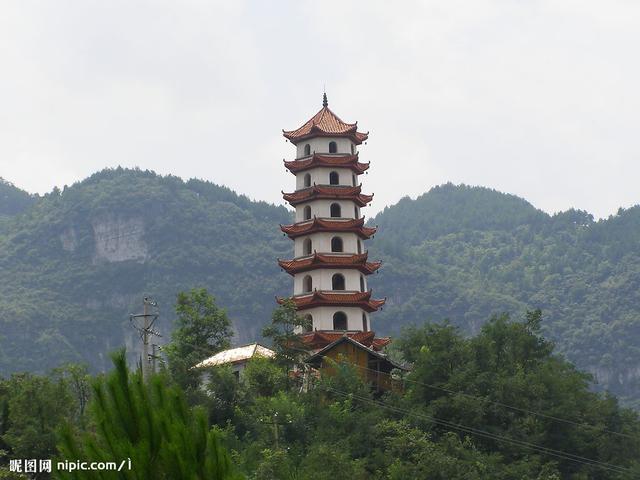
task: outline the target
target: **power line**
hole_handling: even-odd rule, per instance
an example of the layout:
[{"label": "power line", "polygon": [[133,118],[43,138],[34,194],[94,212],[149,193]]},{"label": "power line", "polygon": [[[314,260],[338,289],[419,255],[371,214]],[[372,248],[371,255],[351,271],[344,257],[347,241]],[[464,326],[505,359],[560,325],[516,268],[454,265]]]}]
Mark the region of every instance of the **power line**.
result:
[{"label": "power line", "polygon": [[415,412],[354,394],[331,388],[332,387],[325,387],[326,390],[333,392],[348,398],[350,397],[393,411],[429,421],[436,424],[468,433],[499,441],[505,442],[559,458],[591,466],[595,466],[618,473],[633,473],[630,469],[585,457],[520,440],[514,439],[482,430],[430,416],[419,414]]},{"label": "power line", "polygon": [[[402,381],[419,385],[457,395],[488,403],[513,410],[521,412],[576,426],[597,429],[598,431],[632,439],[636,438],[635,436],[602,428],[598,426],[587,423],[575,421],[559,417],[538,412],[492,400],[482,397],[446,388],[409,379],[403,378]],[[359,365],[346,363],[357,368],[373,372],[393,378],[390,373],[382,372]]]},{"label": "power line", "polygon": [[[484,397],[472,395],[467,393],[446,388],[409,379],[403,378],[402,381],[419,385],[434,389],[443,391],[447,393],[459,395],[469,398],[517,411],[572,425],[595,429],[601,432],[607,433],[631,439],[636,439],[635,436],[602,428],[598,426],[583,422],[579,422],[518,407],[500,402],[491,400]],[[386,375],[393,378],[391,374],[348,362],[341,362],[357,368],[373,372],[377,374]],[[296,349],[301,352],[308,352],[306,349]]]},{"label": "power line", "polygon": [[[600,432],[627,438],[630,439],[636,439],[637,437],[625,433],[612,431],[595,425],[583,422],[578,422],[564,418],[546,414],[522,408],[496,401],[491,400],[484,397],[472,395],[464,392],[449,389],[409,379],[403,378],[402,381],[415,384],[443,391],[450,394],[459,395],[476,400],[528,414],[545,418],[555,421],[573,425],[597,430]],[[389,373],[379,371],[362,366],[346,362],[342,362],[360,369],[369,371],[393,378],[393,376]],[[195,345],[188,345],[191,347],[197,349],[202,353],[204,352],[201,348]],[[308,353],[306,349],[292,348],[293,350]],[[209,351],[207,354],[212,355]]]}]

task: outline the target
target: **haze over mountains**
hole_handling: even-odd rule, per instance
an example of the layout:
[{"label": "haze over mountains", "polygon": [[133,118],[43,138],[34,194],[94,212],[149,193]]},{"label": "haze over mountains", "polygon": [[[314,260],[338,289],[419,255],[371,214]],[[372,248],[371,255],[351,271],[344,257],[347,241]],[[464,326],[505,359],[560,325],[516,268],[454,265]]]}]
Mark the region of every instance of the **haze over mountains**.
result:
[{"label": "haze over mountains", "polygon": [[[255,201],[208,182],[160,176],[143,170],[104,170],[68,188],[36,198],[3,181],[0,188],[0,375],[22,370],[42,371],[68,361],[89,363],[95,369],[109,368],[108,352],[124,344],[134,352],[140,343],[127,315],[140,311],[142,295],[150,294],[159,301],[161,316],[158,328],[165,337],[170,334],[173,302],[178,291],[201,286],[208,288],[233,319],[239,343],[255,339],[275,308],[274,295],[287,295],[291,279],[277,267],[276,258],[290,258],[293,246],[281,233],[277,224],[291,221],[287,209]],[[544,332],[571,361],[595,374],[599,388],[607,388],[634,404],[640,401],[640,206],[626,209],[607,219],[596,221],[586,212],[572,210],[552,216],[536,209],[523,199],[484,188],[448,185],[437,187],[413,201],[407,197],[369,221],[380,229],[368,246],[371,259],[383,259],[383,267],[370,283],[377,295],[389,297],[384,310],[373,316],[373,328],[380,334],[396,334],[406,324],[448,320],[467,332],[475,332],[492,314],[507,311],[515,315],[529,308],[542,308]]]}]

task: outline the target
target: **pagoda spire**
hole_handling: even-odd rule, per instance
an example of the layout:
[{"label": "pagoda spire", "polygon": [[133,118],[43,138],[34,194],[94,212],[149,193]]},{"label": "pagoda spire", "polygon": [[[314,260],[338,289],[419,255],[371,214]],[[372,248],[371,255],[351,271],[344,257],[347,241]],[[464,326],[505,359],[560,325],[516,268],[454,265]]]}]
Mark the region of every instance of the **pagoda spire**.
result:
[{"label": "pagoda spire", "polygon": [[323,107],[326,108],[328,107],[328,101],[327,97],[326,92],[323,92]]}]

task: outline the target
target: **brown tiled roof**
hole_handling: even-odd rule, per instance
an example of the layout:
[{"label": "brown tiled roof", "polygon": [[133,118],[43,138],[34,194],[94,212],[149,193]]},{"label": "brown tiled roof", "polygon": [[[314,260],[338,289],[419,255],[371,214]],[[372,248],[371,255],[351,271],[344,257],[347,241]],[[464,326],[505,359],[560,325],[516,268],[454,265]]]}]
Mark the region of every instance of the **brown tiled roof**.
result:
[{"label": "brown tiled roof", "polygon": [[391,338],[389,337],[380,337],[378,338],[374,338],[371,348],[372,348],[377,351],[381,350],[383,348],[387,345],[391,343]]},{"label": "brown tiled roof", "polygon": [[358,154],[353,155],[331,156],[316,154],[311,155],[313,156],[300,160],[288,161],[284,160],[284,164],[287,169],[294,174],[303,171],[316,167],[322,166],[325,167],[339,167],[348,168],[357,174],[363,174],[369,167],[369,163],[363,163],[358,161]]},{"label": "brown tiled roof", "polygon": [[[303,310],[320,306],[357,306],[368,312],[374,312],[384,305],[387,299],[371,299],[372,291],[364,292],[351,292],[337,293],[334,291],[316,291],[312,293],[290,297],[298,310]],[[278,303],[283,304],[285,299],[281,298],[277,298]]]},{"label": "brown tiled roof", "polygon": [[376,231],[376,227],[364,227],[364,217],[357,219],[341,220],[318,218],[289,225],[280,225],[281,230],[291,238],[295,238],[300,236],[322,231],[335,232],[350,232],[357,233],[361,238],[366,239],[370,238]]},{"label": "brown tiled roof", "polygon": [[388,345],[392,340],[388,337],[384,337],[376,338],[374,331],[349,331],[345,332],[333,331],[314,331],[306,333],[300,335],[300,339],[303,345],[312,350],[321,349],[345,335],[367,347],[371,348],[376,351],[380,351],[384,346]]},{"label": "brown tiled roof", "polygon": [[315,185],[314,186],[299,190],[292,193],[283,193],[283,198],[293,206],[297,205],[303,202],[319,199],[346,199],[354,201],[358,206],[363,207],[372,201],[374,195],[366,195],[361,193],[361,186],[357,186]]},{"label": "brown tiled roof", "polygon": [[291,275],[297,273],[319,268],[352,268],[357,269],[367,275],[373,273],[380,268],[382,262],[367,262],[368,253],[347,255],[340,255],[315,253],[312,255],[304,258],[289,260],[278,260],[279,265]]},{"label": "brown tiled roof", "polygon": [[313,354],[305,360],[305,363],[313,365],[317,368],[321,366],[322,357],[333,348],[342,343],[350,343],[358,348],[366,351],[376,358],[382,361],[385,365],[387,370],[391,370],[394,368],[400,369],[405,371],[409,371],[408,367],[395,362],[382,353],[368,347],[347,335],[342,335],[341,337]]},{"label": "brown tiled roof", "polygon": [[355,144],[360,144],[368,138],[368,133],[363,133],[357,132],[357,122],[352,124],[345,123],[325,105],[319,112],[298,129],[290,131],[283,131],[284,137],[296,144],[304,139],[319,136],[349,137]]}]

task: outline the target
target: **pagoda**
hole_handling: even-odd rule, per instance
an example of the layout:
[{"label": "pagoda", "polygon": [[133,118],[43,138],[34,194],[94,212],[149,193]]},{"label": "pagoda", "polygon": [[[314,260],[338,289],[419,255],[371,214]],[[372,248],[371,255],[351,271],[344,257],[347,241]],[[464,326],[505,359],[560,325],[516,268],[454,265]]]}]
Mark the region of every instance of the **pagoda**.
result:
[{"label": "pagoda", "polygon": [[[376,338],[371,330],[370,315],[384,305],[385,299],[375,299],[368,287],[367,276],[378,271],[382,262],[370,261],[364,243],[376,233],[376,228],[366,226],[361,210],[372,202],[373,195],[363,193],[359,177],[369,169],[369,163],[360,162],[358,148],[368,139],[368,133],[358,132],[357,123],[345,123],[328,107],[327,96],[323,94],[323,108],[297,130],[283,131],[283,136],[296,147],[296,158],[290,161],[284,160],[284,167],[296,177],[296,190],[282,196],[295,210],[295,223],[281,226],[281,230],[294,242],[294,259],[278,260],[281,268],[293,277],[293,302],[299,313],[308,319],[309,331],[300,332],[303,342],[312,350],[320,350],[345,335],[369,349],[380,351],[390,340],[385,338]],[[278,297],[280,304],[285,300]]]}]

